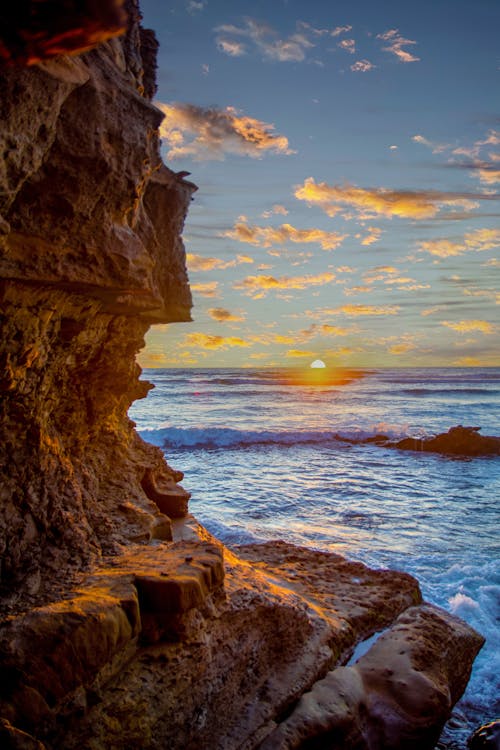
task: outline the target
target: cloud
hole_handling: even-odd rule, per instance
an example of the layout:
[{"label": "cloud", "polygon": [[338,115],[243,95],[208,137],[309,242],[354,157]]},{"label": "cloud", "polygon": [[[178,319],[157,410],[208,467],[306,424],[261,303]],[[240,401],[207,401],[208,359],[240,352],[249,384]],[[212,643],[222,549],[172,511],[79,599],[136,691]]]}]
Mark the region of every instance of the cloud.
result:
[{"label": "cloud", "polygon": [[388,349],[389,353],[397,355],[402,354],[415,349],[415,344],[407,342],[406,343],[402,343],[393,345]]},{"label": "cloud", "polygon": [[270,290],[302,290],[312,286],[319,286],[329,283],[335,279],[335,274],[328,272],[315,275],[310,275],[294,277],[289,277],[285,276],[277,278],[272,276],[260,275],[247,277],[240,282],[233,284],[234,289],[242,291],[255,299],[260,299]]},{"label": "cloud", "polygon": [[246,318],[242,315],[237,315],[233,314],[228,310],[224,308],[212,308],[208,310],[209,315],[215,320],[219,322],[241,322]]},{"label": "cloud", "polygon": [[281,215],[286,216],[290,212],[282,205],[278,204],[274,204],[271,209],[265,211],[261,214],[262,218],[269,218],[273,215]]},{"label": "cloud", "polygon": [[441,321],[441,324],[459,333],[468,333],[473,331],[477,331],[486,334],[494,334],[494,328],[492,324],[483,320],[463,320],[458,322]]},{"label": "cloud", "polygon": [[500,229],[493,229],[483,228],[464,234],[463,242],[456,242],[446,239],[439,239],[420,242],[419,247],[420,251],[425,251],[435,256],[443,258],[457,256],[469,251],[486,251],[500,247]]},{"label": "cloud", "polygon": [[234,267],[241,264],[251,264],[255,261],[250,257],[246,255],[237,255],[236,259],[234,259],[227,261],[214,257],[201,256],[196,254],[187,253],[186,260],[189,271],[197,272],[202,271],[223,270]]},{"label": "cloud", "polygon": [[356,62],[350,66],[350,70],[354,72],[361,72],[363,73],[368,72],[376,67],[375,65],[366,59],[363,59]]},{"label": "cloud", "polygon": [[268,248],[276,245],[282,246],[289,242],[300,244],[318,243],[325,250],[335,249],[340,245],[347,235],[316,229],[298,229],[289,224],[283,224],[278,227],[251,226],[243,222],[237,222],[233,229],[220,234],[223,236],[260,247]]},{"label": "cloud", "polygon": [[[479,206],[478,200],[497,199],[499,196],[433,191],[394,190],[383,188],[361,188],[348,184],[341,186],[315,182],[313,177],[308,177],[302,185],[295,187],[295,198],[320,206],[326,214],[332,217],[342,212],[347,207],[355,210],[360,218],[367,219],[376,216],[411,218],[417,220],[435,217],[441,210],[458,207],[468,212]],[[353,218],[348,214],[343,213],[344,218]]]},{"label": "cloud", "polygon": [[350,53],[350,54],[354,54],[356,51],[356,44],[354,39],[345,39],[337,43],[337,46],[342,49]]},{"label": "cloud", "polygon": [[192,14],[199,12],[203,10],[207,4],[206,0],[190,0],[187,4],[187,11]]},{"label": "cloud", "polygon": [[191,271],[209,271],[217,269],[222,269],[222,270],[235,265],[235,261],[224,261],[221,259],[213,257],[206,257],[191,253],[187,253],[186,258],[188,269]]},{"label": "cloud", "polygon": [[309,357],[313,357],[314,356],[314,352],[295,349],[291,349],[293,350],[288,350],[286,353],[286,357],[291,358]]},{"label": "cloud", "polygon": [[249,343],[243,339],[238,337],[227,337],[215,335],[210,335],[202,333],[192,333],[186,335],[183,346],[192,346],[210,350],[224,350],[228,348],[241,347],[250,347]]},{"label": "cloud", "polygon": [[398,29],[392,29],[376,36],[378,37],[375,38],[388,42],[388,46],[382,47],[382,50],[394,54],[401,62],[406,63],[415,62],[421,60],[402,48],[404,47],[417,44],[417,42],[413,40],[407,39],[401,36]]},{"label": "cloud", "polygon": [[412,136],[412,140],[417,143],[424,145],[433,150],[431,151],[436,154],[445,151],[450,148],[449,144],[441,144],[433,142],[429,140],[422,135],[417,134],[417,135]]},{"label": "cloud", "polygon": [[331,313],[336,314],[341,313],[347,316],[353,317],[364,316],[378,316],[397,315],[400,310],[400,306],[385,306],[365,305],[357,304],[359,305],[348,304],[330,311]]},{"label": "cloud", "polygon": [[246,45],[243,43],[238,41],[226,39],[220,36],[217,41],[217,45],[220,50],[227,55],[233,57],[238,57],[242,56],[246,54]]},{"label": "cloud", "polygon": [[288,155],[294,153],[289,147],[288,139],[284,136],[275,134],[273,125],[245,115],[231,106],[224,109],[199,107],[195,105],[178,103],[170,104],[157,103],[158,108],[166,115],[160,127],[160,134],[170,147],[167,155],[169,159],[184,158],[189,157],[199,161],[214,160],[223,160],[226,154],[235,154],[259,158],[267,152]]},{"label": "cloud", "polygon": [[308,31],[317,35],[321,30],[316,30],[306,24],[298,22],[297,32],[284,39],[279,38],[277,32],[267,24],[261,23],[251,18],[245,18],[243,26],[223,25],[214,28],[217,33],[216,43],[220,51],[233,56],[238,56],[245,53],[245,45],[239,40],[244,39],[253,44],[254,48],[262,54],[264,60],[283,62],[300,62],[304,60],[308,49],[315,47],[307,35]]},{"label": "cloud", "polygon": [[382,229],[374,227],[368,227],[368,233],[361,241],[361,245],[366,246],[373,244],[379,240],[383,231]]},{"label": "cloud", "polygon": [[301,339],[306,340],[320,336],[324,337],[329,336],[340,337],[352,334],[356,329],[330,325],[331,324],[313,324],[306,329],[301,331],[299,335]]},{"label": "cloud", "polygon": [[340,26],[336,27],[330,32],[332,37],[336,37],[344,33],[347,33],[352,30],[352,26],[350,25],[346,25],[344,26]]},{"label": "cloud", "polygon": [[218,293],[218,282],[214,281],[213,282],[199,283],[190,283],[191,291],[196,293],[201,296],[212,298],[213,297],[217,297]]}]

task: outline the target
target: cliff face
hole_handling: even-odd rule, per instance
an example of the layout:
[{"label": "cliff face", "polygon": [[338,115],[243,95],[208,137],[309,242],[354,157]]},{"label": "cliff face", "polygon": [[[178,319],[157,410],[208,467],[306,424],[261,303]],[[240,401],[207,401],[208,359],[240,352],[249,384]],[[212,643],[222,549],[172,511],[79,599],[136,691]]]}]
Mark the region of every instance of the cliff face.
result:
[{"label": "cliff face", "polygon": [[183,494],[159,451],[142,443],[126,415],[131,401],[145,396],[149,387],[141,382],[135,356],[151,323],[190,320],[191,301],[180,234],[194,186],[181,180],[161,162],[157,130],[162,117],[153,105],[156,42],[151,33],[140,29],[136,4],[130,1],[128,31],[122,39],[112,39],[77,57],[60,56],[36,66],[6,68],[0,75],[0,146],[3,157],[0,168],[1,405],[0,410],[0,543],[2,584],[20,595],[41,593],[51,583],[132,539],[169,536],[168,521],[151,498],[151,488],[158,480],[181,499]]}]

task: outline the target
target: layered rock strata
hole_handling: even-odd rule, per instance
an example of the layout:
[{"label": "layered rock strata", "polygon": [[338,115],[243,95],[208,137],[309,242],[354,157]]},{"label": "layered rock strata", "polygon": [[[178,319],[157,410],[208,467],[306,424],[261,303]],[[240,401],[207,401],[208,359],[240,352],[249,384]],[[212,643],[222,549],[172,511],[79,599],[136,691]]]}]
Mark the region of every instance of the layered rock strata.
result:
[{"label": "layered rock strata", "polygon": [[29,68],[9,67],[0,73],[0,144],[3,156],[0,168],[0,319],[2,342],[0,354],[0,523],[1,581],[6,603],[36,595],[105,554],[118,551],[123,543],[170,535],[168,516],[185,513],[188,494],[176,485],[182,475],[169,469],[160,451],[140,440],[126,414],[131,402],[146,395],[150,386],[138,380],[140,371],[134,358],[151,323],[189,320],[191,303],[181,231],[194,186],[182,180],[162,163],[159,152],[158,127],[163,115],[150,103],[154,90],[154,38],[139,27],[137,6],[130,0],[128,32],[121,40],[113,39],[78,57],[59,57]]},{"label": "layered rock strata", "polygon": [[[239,548],[238,556],[224,549],[193,521],[174,523],[175,541],[133,547],[93,573],[66,599],[12,619],[0,630],[0,665],[6,680],[1,684],[0,713],[11,732],[22,732],[46,750],[149,748],[233,750],[307,748],[432,748],[451,707],[465,687],[473,659],[483,640],[467,626],[438,608],[422,605],[418,583],[408,574],[373,570],[336,556],[278,542]],[[386,631],[354,667],[342,667],[358,642],[381,630]]]}]

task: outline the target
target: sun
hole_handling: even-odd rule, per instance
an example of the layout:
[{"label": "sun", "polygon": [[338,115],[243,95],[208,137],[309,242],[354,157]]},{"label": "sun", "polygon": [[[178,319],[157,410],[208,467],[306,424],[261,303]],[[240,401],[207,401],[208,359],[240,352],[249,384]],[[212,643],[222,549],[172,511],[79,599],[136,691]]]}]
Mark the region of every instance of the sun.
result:
[{"label": "sun", "polygon": [[325,368],[326,368],[326,366],[324,362],[322,360],[318,359],[311,363],[310,368],[316,369]]}]

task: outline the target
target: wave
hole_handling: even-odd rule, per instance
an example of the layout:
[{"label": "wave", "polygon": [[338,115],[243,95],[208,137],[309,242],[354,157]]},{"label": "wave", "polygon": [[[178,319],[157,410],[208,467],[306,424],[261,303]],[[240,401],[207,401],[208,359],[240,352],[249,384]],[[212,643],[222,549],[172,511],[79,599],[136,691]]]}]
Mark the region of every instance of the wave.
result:
[{"label": "wave", "polygon": [[400,393],[402,394],[418,396],[426,396],[430,395],[433,396],[437,395],[441,396],[456,395],[496,395],[496,390],[484,388],[414,388],[401,390]]},{"label": "wave", "polygon": [[357,428],[349,428],[336,431],[330,430],[243,430],[226,427],[177,427],[165,426],[154,429],[145,429],[139,432],[145,440],[163,448],[192,449],[240,448],[248,446],[273,445],[292,446],[302,444],[328,444],[333,442],[358,443],[383,442],[388,439],[401,439],[408,436],[407,426],[390,425],[381,423],[367,429]]}]

